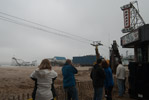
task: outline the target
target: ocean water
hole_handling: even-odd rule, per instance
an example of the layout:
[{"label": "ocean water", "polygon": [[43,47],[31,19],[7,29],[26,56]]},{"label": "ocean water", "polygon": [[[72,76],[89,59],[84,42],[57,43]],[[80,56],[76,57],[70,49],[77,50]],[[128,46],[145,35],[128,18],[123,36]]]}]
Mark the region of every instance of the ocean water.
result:
[{"label": "ocean water", "polygon": [[17,66],[13,66],[8,64],[0,64],[0,67],[15,67]]}]

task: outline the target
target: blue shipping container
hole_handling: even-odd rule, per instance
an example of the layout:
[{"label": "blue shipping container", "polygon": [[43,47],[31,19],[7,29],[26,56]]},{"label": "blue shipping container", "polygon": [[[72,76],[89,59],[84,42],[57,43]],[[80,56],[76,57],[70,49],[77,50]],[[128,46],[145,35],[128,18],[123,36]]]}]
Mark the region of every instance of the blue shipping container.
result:
[{"label": "blue shipping container", "polygon": [[81,56],[73,57],[72,63],[73,62],[74,64],[78,64],[84,66],[92,66],[96,61],[96,56],[94,55],[89,55],[85,56]]}]

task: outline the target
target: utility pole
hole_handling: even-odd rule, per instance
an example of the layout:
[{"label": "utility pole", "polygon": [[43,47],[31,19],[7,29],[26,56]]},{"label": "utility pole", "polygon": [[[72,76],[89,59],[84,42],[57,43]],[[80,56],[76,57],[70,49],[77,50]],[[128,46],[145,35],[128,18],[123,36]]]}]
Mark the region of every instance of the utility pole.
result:
[{"label": "utility pole", "polygon": [[100,43],[102,42],[98,41],[92,41],[94,42],[90,44],[93,46],[95,46],[96,59],[96,60],[100,58],[100,54],[98,50],[98,46],[104,45]]}]

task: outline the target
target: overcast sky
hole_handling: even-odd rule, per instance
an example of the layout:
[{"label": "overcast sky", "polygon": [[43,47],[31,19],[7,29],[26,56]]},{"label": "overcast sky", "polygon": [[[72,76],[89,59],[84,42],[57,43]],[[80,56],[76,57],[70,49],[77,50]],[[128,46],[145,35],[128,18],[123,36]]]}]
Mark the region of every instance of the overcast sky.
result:
[{"label": "overcast sky", "polygon": [[[108,59],[109,55],[109,47],[113,42],[113,40],[116,40],[119,46],[120,54],[126,55],[126,50],[128,50],[128,54],[133,54],[133,50],[127,49],[122,48],[120,44],[120,38],[124,35],[121,31],[124,26],[123,21],[123,13],[120,7],[124,5],[129,3],[135,0],[0,0],[0,17],[12,19],[17,24],[6,21],[0,19],[0,63],[11,62],[11,58],[14,57],[27,61],[31,61],[36,60],[39,62],[44,58],[51,58],[55,56],[63,56],[72,59],[73,56],[79,56],[95,54],[95,48],[89,44],[93,41],[100,41],[104,45],[99,47],[99,51],[102,56]],[[149,0],[138,0],[139,7],[140,13],[146,23],[149,23],[149,15],[148,11],[149,7]],[[22,20],[16,19],[10,16],[14,16],[39,24],[47,27],[43,27],[36,24],[26,22]],[[57,30],[49,29],[53,28]],[[59,32],[63,30],[65,32]]]}]

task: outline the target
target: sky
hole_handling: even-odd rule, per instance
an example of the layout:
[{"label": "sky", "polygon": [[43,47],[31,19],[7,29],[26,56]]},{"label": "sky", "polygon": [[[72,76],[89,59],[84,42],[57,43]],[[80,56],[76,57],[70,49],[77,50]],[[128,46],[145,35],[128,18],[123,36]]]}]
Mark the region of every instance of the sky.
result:
[{"label": "sky", "polygon": [[[133,49],[123,48],[120,43],[120,38],[126,34],[120,31],[124,28],[123,11],[119,8],[122,6],[129,3],[135,0],[0,0],[0,64],[7,63],[11,63],[13,57],[26,61],[30,62],[36,60],[40,63],[42,59],[47,58],[52,58],[55,56],[60,56],[68,58],[66,59],[71,59],[75,56],[94,55],[95,53],[95,46],[89,45],[95,41],[100,41],[103,45],[98,48],[101,55],[107,59],[109,58],[109,48],[115,39],[119,46],[118,48],[121,55],[126,55],[126,50],[131,56],[133,53]],[[148,11],[149,7],[149,0],[138,0],[139,10],[141,15],[146,23],[149,23],[149,15]]]}]

